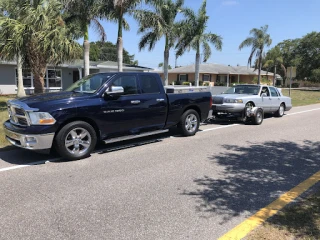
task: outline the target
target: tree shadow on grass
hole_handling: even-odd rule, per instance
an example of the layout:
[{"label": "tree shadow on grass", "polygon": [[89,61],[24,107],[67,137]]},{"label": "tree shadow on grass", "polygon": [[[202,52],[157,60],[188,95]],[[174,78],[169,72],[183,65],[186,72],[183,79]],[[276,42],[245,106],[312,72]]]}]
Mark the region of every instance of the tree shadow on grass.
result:
[{"label": "tree shadow on grass", "polygon": [[[182,194],[198,198],[196,209],[203,217],[211,217],[218,214],[223,216],[223,223],[234,217],[245,214],[250,215],[274,201],[278,197],[303,181],[319,170],[320,152],[320,142],[305,141],[300,145],[296,143],[288,141],[284,141],[278,142],[273,141],[260,144],[250,144],[250,146],[224,145],[222,146],[226,151],[218,153],[208,159],[224,168],[222,174],[216,178],[205,176],[194,180],[198,190],[185,190]],[[267,212],[264,214],[271,214]]]}]

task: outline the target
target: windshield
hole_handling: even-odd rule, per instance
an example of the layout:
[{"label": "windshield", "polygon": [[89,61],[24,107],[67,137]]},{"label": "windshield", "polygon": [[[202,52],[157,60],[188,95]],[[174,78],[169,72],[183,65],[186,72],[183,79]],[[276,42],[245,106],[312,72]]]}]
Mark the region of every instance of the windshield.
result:
[{"label": "windshield", "polygon": [[114,74],[105,73],[101,73],[99,74],[89,75],[79,80],[66,89],[66,91],[70,91],[86,93],[95,93],[108,79],[114,75]]},{"label": "windshield", "polygon": [[247,85],[239,85],[232,87],[225,91],[225,94],[240,94],[257,95],[259,93],[260,87],[261,86]]}]

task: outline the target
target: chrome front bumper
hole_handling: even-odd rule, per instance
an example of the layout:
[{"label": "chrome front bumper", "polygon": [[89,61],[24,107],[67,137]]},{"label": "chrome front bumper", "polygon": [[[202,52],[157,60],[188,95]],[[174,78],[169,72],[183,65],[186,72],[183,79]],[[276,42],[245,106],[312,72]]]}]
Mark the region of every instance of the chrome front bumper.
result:
[{"label": "chrome front bumper", "polygon": [[53,141],[54,137],[54,133],[45,134],[41,135],[42,134],[36,135],[26,135],[13,132],[5,128],[4,128],[6,139],[13,145],[22,148],[32,150],[43,150],[50,149],[52,146]]}]

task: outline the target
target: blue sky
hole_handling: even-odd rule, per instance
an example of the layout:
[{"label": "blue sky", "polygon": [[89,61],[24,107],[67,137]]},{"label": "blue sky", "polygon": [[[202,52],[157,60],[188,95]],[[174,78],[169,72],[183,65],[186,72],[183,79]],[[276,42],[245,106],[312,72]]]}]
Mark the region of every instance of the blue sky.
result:
[{"label": "blue sky", "polygon": [[[219,35],[223,38],[223,48],[221,52],[213,50],[212,55],[207,63],[219,63],[229,65],[246,65],[250,52],[250,48],[245,48],[239,52],[238,48],[239,44],[249,35],[249,31],[253,28],[258,28],[266,24],[269,24],[269,32],[273,41],[271,47],[286,39],[292,39],[301,37],[312,31],[320,31],[320,0],[221,0],[207,0],[207,13],[210,17],[208,23],[207,32],[211,32]],[[144,50],[138,51],[138,43],[141,37],[137,32],[138,25],[134,19],[128,16],[126,18],[130,25],[131,31],[125,31],[123,35],[125,49],[131,54],[135,54],[135,59],[139,60],[139,65],[153,68],[157,68],[159,63],[163,61],[164,40],[159,41],[153,51]],[[117,35],[117,24],[103,21],[102,22],[107,34],[107,40],[116,43]],[[178,65],[185,65],[194,64],[195,60],[195,52],[191,51],[185,53],[182,57],[178,58]],[[197,11],[201,4],[202,0],[185,0],[185,5]],[[96,32],[90,29],[90,41],[98,41]],[[174,50],[170,51],[170,65],[174,66],[175,63]]]}]

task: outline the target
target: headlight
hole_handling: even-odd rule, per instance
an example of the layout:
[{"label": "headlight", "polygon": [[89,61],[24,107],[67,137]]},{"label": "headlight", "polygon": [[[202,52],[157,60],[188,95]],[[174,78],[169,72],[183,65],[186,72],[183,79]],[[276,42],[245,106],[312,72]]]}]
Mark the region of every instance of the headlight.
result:
[{"label": "headlight", "polygon": [[45,112],[29,112],[29,114],[30,120],[32,125],[51,125],[55,124],[56,121],[49,113]]},{"label": "headlight", "polygon": [[243,103],[243,100],[241,99],[225,99],[225,103]]}]

